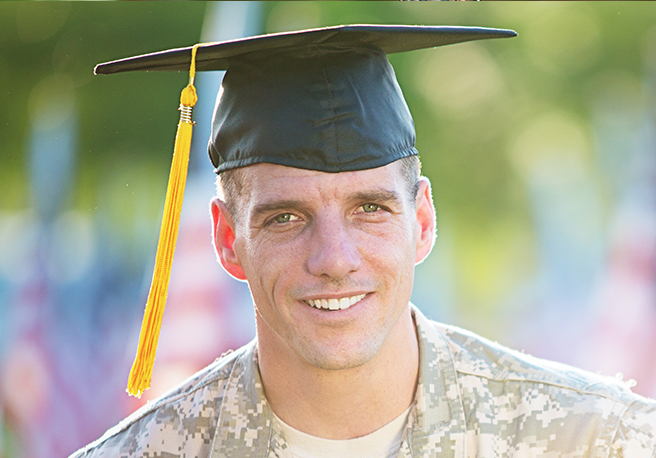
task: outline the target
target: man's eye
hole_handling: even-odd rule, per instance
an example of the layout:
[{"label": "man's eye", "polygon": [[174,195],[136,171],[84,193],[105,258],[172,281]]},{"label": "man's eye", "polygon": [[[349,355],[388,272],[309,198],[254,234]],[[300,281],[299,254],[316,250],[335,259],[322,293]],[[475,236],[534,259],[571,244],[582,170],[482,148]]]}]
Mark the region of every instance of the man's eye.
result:
[{"label": "man's eye", "polygon": [[362,207],[363,211],[369,213],[378,211],[380,208],[380,206],[376,204],[369,203],[362,205]]},{"label": "man's eye", "polygon": [[274,217],[273,220],[276,223],[286,223],[291,221],[296,218],[293,214],[289,213],[283,213],[285,214],[281,214]]}]

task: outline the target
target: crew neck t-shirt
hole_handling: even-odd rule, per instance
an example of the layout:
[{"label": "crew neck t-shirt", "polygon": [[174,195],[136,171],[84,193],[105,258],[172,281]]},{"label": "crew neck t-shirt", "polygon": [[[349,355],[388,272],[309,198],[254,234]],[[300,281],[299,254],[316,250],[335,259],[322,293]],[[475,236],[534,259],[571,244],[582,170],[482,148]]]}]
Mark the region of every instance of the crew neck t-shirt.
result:
[{"label": "crew neck t-shirt", "polygon": [[410,412],[410,408],[386,425],[367,435],[353,439],[337,440],[321,438],[304,433],[286,424],[274,414],[274,419],[279,425],[285,437],[286,442],[289,447],[282,452],[281,458],[393,458],[397,456],[401,445],[406,423]]}]

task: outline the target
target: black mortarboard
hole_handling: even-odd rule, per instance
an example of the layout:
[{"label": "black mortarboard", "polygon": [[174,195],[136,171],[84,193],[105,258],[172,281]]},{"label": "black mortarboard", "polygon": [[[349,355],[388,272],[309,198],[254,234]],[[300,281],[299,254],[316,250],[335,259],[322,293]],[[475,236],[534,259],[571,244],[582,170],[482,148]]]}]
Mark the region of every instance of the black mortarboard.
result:
[{"label": "black mortarboard", "polygon": [[181,95],[181,116],[159,245],[153,282],[146,309],[137,358],[130,375],[128,392],[138,395],[149,386],[177,230],[191,131],[191,109],[196,100],[193,78],[196,71],[227,70],[217,102],[208,150],[217,172],[263,162],[327,172],[339,172],[375,168],[416,153],[414,124],[386,54],[490,38],[512,37],[517,34],[511,30],[470,27],[433,26],[350,25],[264,35],[170,50],[99,64],[94,70],[98,75],[130,71],[190,71],[190,82]]},{"label": "black mortarboard", "polygon": [[[517,34],[511,30],[472,27],[430,26],[350,25],[258,36],[205,45],[198,48],[195,70],[227,70],[213,121],[212,135],[208,148],[211,160],[218,172],[261,162],[332,172],[366,169],[384,165],[402,157],[415,154],[413,122],[386,54],[490,38],[512,37]],[[133,71],[188,70],[190,63],[191,47],[143,55],[98,65],[94,71],[99,74]]]}]

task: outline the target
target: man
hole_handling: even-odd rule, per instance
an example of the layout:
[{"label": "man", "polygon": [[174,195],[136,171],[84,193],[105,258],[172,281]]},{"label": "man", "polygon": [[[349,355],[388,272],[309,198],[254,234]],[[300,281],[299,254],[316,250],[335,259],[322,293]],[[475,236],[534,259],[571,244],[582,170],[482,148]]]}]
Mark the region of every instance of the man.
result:
[{"label": "man", "polygon": [[[214,117],[209,153],[219,177],[219,195],[211,204],[214,244],[220,263],[232,276],[249,283],[255,309],[257,340],[220,359],[166,395],[140,410],[75,456],[394,457],[440,456],[449,457],[654,457],[656,453],[656,402],[634,395],[623,385],[582,371],[518,354],[460,329],[431,322],[410,304],[414,267],[430,253],[435,237],[435,214],[428,179],[420,176],[412,120],[385,53],[435,46],[474,39],[513,36],[511,31],[468,28],[352,26],[274,35],[198,48],[198,69],[228,68]],[[101,65],[99,73],[136,69],[177,69],[190,61],[188,48]]]}]

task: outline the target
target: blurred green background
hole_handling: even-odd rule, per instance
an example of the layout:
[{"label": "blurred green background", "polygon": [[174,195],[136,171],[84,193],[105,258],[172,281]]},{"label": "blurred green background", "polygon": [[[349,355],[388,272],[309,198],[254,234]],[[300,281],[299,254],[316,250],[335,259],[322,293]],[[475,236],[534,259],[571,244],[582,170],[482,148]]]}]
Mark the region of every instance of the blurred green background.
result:
[{"label": "blurred green background", "polygon": [[431,179],[438,213],[438,239],[431,257],[418,268],[413,301],[432,318],[462,326],[508,346],[612,376],[619,373],[638,382],[635,392],[656,397],[656,131],[653,93],[656,74],[656,5],[651,2],[411,2],[0,2],[0,423],[0,457],[62,457],[95,438],[127,414],[229,349],[239,346],[253,337],[252,308],[246,287],[226,277],[213,260],[207,204],[213,193],[211,166],[206,156],[207,126],[221,75],[213,72],[199,77],[199,107],[179,242],[152,390],[139,402],[123,393],[135,347],[153,264],[178,112],[179,93],[188,80],[184,73],[138,73],[94,77],[93,68],[97,63],[152,51],[253,34],[349,23],[468,25],[516,29],[517,38],[468,43],[389,56],[416,122],[417,140],[425,174]]}]

